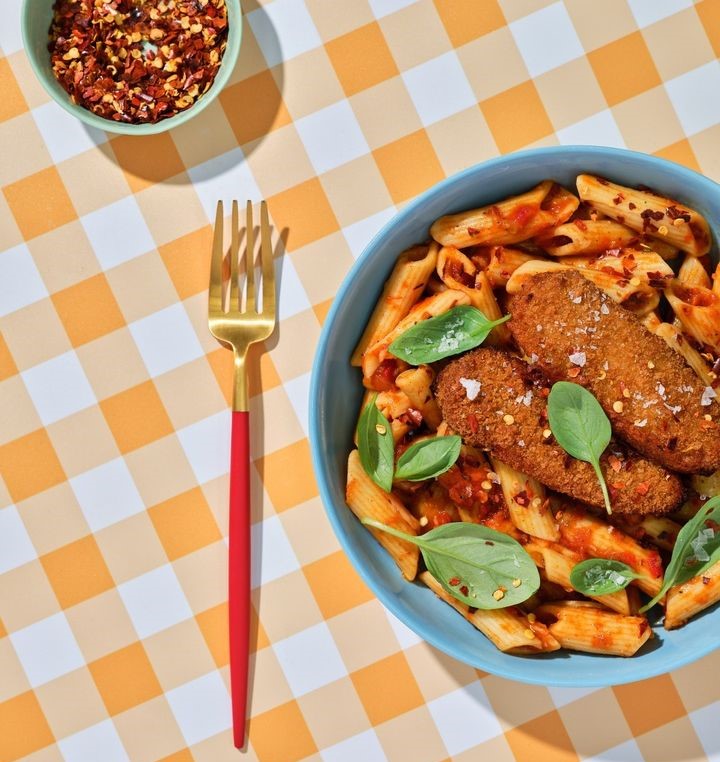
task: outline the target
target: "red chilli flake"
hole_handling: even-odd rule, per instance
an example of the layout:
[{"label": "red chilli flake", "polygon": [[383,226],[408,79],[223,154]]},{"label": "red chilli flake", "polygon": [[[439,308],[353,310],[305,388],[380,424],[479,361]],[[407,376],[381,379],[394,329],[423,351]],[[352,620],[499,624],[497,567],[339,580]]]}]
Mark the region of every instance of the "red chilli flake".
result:
[{"label": "red chilli flake", "polygon": [[479,425],[478,421],[476,417],[472,412],[467,415],[467,421],[473,434],[477,433],[479,429]]},{"label": "red chilli flake", "polygon": [[457,577],[452,577],[448,582],[449,585],[454,587],[459,585],[461,580]]},{"label": "red chilli flake", "polygon": [[460,587],[460,591],[464,596],[468,596],[469,590],[467,586],[465,585],[464,585]]},{"label": "red chilli flake", "polygon": [[73,102],[106,119],[134,124],[153,123],[170,117],[189,108],[209,90],[219,69],[227,42],[228,22],[225,0],[56,0],[48,47],[54,75],[69,94]]},{"label": "red chilli flake", "polygon": [[481,231],[479,229],[469,226],[467,228],[467,234],[471,236],[475,236],[479,235]]},{"label": "red chilli flake", "polygon": [[640,495],[644,497],[648,493],[650,488],[648,483],[644,482],[640,482],[635,488],[635,492]]}]

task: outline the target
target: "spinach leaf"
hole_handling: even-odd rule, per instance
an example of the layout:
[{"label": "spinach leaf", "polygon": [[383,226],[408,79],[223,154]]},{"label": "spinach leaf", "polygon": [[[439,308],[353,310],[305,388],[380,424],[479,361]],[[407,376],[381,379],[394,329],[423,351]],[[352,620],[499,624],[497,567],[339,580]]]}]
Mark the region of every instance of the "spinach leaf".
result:
[{"label": "spinach leaf", "polygon": [[599,481],[608,515],[612,513],[607,487],[599,462],[600,457],[608,445],[612,434],[610,421],[593,394],[578,384],[560,381],[553,385],[548,400],[548,416],[550,428],[556,440],[565,451],[573,457],[591,464]]},{"label": "spinach leaf", "polygon": [[443,314],[420,322],[403,333],[389,345],[389,352],[412,365],[431,363],[449,356],[459,354],[482,344],[492,329],[510,319],[510,314],[492,322],[477,308],[465,304],[454,308]]},{"label": "spinach leaf", "polygon": [[377,394],[374,394],[362,412],[359,419],[357,431],[358,439],[358,447],[361,464],[366,472],[377,485],[389,493],[392,487],[394,464],[394,441],[390,423],[376,406]]},{"label": "spinach leaf", "polygon": [[422,554],[428,570],[450,595],[471,607],[481,609],[498,609],[522,603],[537,591],[540,581],[538,570],[531,557],[517,541],[505,534],[479,524],[456,522],[442,525],[420,536],[412,536],[371,519],[363,519],[363,523],[401,538],[418,546]]},{"label": "spinach leaf", "polygon": [[699,575],[720,560],[720,495],[712,498],[701,507],[692,519],[685,524],[678,534],[669,563],[665,572],[662,588],[656,596],[640,609],[641,614],[660,601],[671,587],[682,584],[692,578]]},{"label": "spinach leaf", "polygon": [[625,588],[632,580],[641,577],[630,566],[619,561],[600,558],[590,558],[575,565],[570,574],[570,581],[573,588],[577,591],[588,596],[600,596],[615,593]]},{"label": "spinach leaf", "polygon": [[460,453],[462,441],[459,435],[435,437],[416,442],[407,449],[398,460],[395,475],[396,480],[420,481],[440,475],[449,469],[456,461]]}]

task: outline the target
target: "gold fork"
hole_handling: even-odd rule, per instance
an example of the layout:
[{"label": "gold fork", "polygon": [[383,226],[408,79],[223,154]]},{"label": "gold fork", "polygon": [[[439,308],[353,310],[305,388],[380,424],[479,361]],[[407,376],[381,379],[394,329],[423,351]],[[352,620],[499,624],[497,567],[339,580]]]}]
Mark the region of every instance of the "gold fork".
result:
[{"label": "gold fork", "polygon": [[208,320],[210,331],[220,343],[234,352],[234,380],[230,472],[229,547],[229,624],[231,687],[234,745],[239,749],[244,746],[248,683],[250,602],[250,552],[249,413],[246,362],[248,346],[269,338],[275,327],[275,276],[266,202],[261,202],[260,251],[262,279],[262,310],[258,310],[258,289],[255,281],[253,207],[249,200],[246,209],[246,254],[243,265],[246,276],[245,309],[239,285],[240,266],[239,215],[237,200],[232,202],[232,228],[231,232],[229,306],[224,310],[223,265],[223,203],[219,200],[216,213],[210,275]]}]

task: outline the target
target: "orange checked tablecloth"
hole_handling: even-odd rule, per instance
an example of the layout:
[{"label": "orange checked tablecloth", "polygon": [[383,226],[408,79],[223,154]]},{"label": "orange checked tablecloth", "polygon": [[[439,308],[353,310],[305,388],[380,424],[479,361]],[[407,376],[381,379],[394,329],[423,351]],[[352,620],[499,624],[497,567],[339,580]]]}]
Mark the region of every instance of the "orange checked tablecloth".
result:
[{"label": "orange checked tablecloth", "polygon": [[720,652],[667,676],[614,689],[574,690],[524,686],[478,672],[433,650],[387,613],[360,581],[330,531],[312,474],[307,439],[307,395],[314,345],[339,282],[372,234],[411,198],[455,170],[518,148],[573,143],[609,144],[654,153],[720,178],[720,0],[281,0],[244,2],[246,23],[240,61],[221,98],[190,123],[165,135],[135,139],[85,129],[49,100],[31,74],[18,31],[20,0],[0,2],[0,706],[0,762],[220,761],[241,759],[231,743],[226,628],[226,547],[231,356],[214,342],[205,324],[212,213],[217,199],[268,199],[281,268],[279,332],[267,345],[252,383],[256,641],[247,759],[278,762],[306,759],[330,762],[469,762],[571,762],[582,759],[640,762],[720,759]]}]

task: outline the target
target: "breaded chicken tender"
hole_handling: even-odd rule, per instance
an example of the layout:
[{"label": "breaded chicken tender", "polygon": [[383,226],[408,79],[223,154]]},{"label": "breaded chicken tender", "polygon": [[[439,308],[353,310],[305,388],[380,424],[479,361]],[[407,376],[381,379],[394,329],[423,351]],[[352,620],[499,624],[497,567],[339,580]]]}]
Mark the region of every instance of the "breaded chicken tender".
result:
[{"label": "breaded chicken tender", "polygon": [[508,311],[513,315],[508,325],[522,353],[536,361],[551,381],[566,380],[580,384],[593,393],[610,419],[613,432],[639,452],[672,470],[684,473],[711,473],[720,467],[720,405],[714,390],[705,386],[679,354],[644,327],[634,315],[617,305],[602,291],[574,270],[534,275],[508,303]]},{"label": "breaded chicken tender", "polygon": [[[549,384],[541,372],[509,353],[481,347],[450,362],[440,373],[436,381],[436,396],[445,420],[467,443],[490,450],[495,457],[553,489],[599,508],[604,505],[601,489],[592,466],[568,455],[551,436],[547,421],[547,399]],[[601,467],[609,489],[613,511],[618,513],[657,514],[673,511],[683,500],[683,489],[678,477],[613,440],[601,458]]]}]

